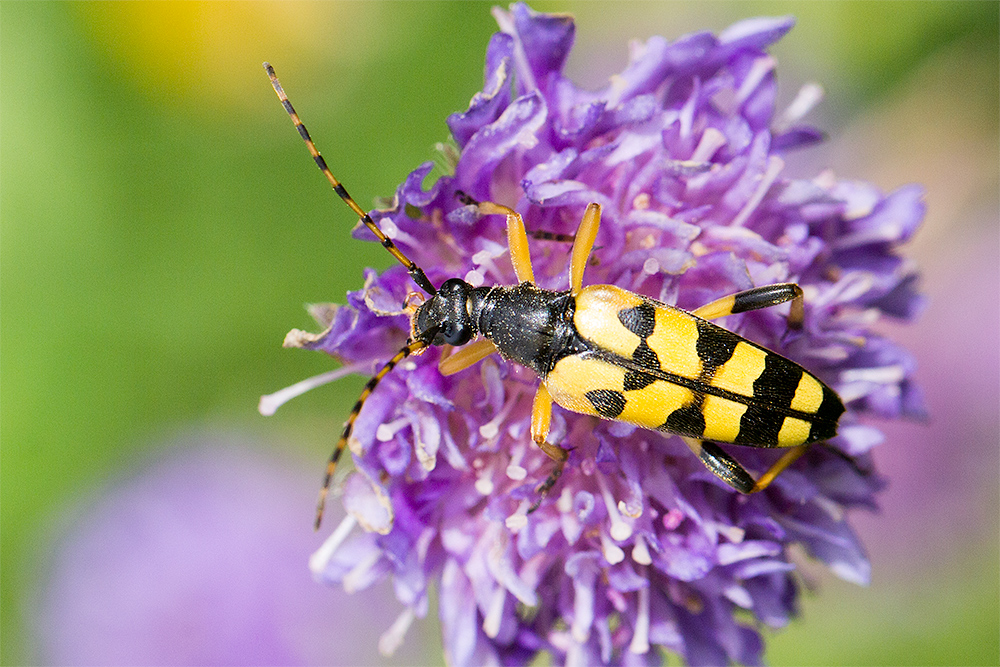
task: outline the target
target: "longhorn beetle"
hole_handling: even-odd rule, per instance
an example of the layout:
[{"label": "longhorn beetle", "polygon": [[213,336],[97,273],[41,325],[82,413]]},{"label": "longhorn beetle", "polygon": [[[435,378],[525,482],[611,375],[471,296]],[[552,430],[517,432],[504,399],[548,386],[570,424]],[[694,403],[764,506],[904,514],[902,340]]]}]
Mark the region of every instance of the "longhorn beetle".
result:
[{"label": "longhorn beetle", "polygon": [[[534,371],[541,380],[532,403],[531,439],[557,464],[538,490],[533,512],[562,473],[569,452],[547,441],[553,402],[571,411],[678,435],[715,475],[745,495],[765,489],[777,475],[803,454],[807,445],[833,437],[844,406],[836,393],[798,364],[708,321],[717,318],[791,302],[787,323],[791,329],[801,328],[804,314],[803,293],[798,284],[786,283],[757,287],[722,298],[688,312],[611,285],[582,286],[583,274],[598,232],[602,208],[595,202],[587,207],[574,238],[569,265],[569,290],[553,291],[535,287],[523,217],[509,207],[455,193],[464,204],[477,207],[479,215],[506,215],[507,243],[518,284],[475,287],[455,277],[435,288],[422,270],[396,247],[332,174],[284,92],[271,66],[263,63],[271,83],[315,161],[336,192],[430,297],[412,310],[410,340],[368,381],[346,422],[328,464],[318,504],[315,525],[318,530],[333,473],[365,401],[379,383],[400,361],[431,346],[465,346],[438,363],[442,375],[456,374],[495,352]],[[717,442],[764,448],[790,448],[755,481],[745,468],[718,446]]]}]

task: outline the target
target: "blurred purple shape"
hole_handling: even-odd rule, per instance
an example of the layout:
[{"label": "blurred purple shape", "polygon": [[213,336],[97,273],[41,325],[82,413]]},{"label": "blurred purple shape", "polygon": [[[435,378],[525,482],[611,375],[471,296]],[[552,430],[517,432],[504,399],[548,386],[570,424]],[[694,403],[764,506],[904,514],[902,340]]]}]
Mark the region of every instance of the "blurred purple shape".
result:
[{"label": "blurred purple shape", "polygon": [[[316,585],[306,567],[306,556],[320,544],[311,527],[311,509],[319,477],[315,470],[305,469],[234,436],[205,436],[174,444],[157,460],[133,476],[108,488],[99,498],[76,508],[54,547],[36,618],[37,659],[44,664],[89,665],[243,665],[376,664],[384,661],[374,650],[380,633],[390,627],[396,614],[385,587],[368,592],[364,600]],[[412,653],[399,658],[413,662],[420,659]]]}]

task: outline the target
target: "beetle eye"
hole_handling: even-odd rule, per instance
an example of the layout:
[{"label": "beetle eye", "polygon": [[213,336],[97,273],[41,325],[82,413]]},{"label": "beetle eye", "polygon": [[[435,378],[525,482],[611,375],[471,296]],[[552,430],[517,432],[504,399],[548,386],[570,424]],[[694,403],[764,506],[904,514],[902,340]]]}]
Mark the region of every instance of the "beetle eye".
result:
[{"label": "beetle eye", "polygon": [[468,342],[471,338],[471,332],[469,328],[465,326],[457,326],[453,323],[448,323],[444,328],[442,332],[445,342],[452,345],[462,345]]}]

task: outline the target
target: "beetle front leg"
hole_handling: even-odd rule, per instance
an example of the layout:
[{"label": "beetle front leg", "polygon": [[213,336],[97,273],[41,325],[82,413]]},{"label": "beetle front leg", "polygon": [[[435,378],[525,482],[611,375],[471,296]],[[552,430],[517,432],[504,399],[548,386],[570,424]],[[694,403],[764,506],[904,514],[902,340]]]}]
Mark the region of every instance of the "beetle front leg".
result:
[{"label": "beetle front leg", "polygon": [[514,210],[506,206],[488,201],[480,202],[463,192],[459,191],[455,194],[465,205],[475,205],[480,215],[492,215],[497,214],[506,216],[507,237],[510,256],[514,271],[519,283],[528,282],[534,283],[534,279],[528,244],[527,235],[522,216]]},{"label": "beetle front leg", "polygon": [[486,338],[482,338],[465,345],[448,356],[442,358],[439,363],[439,370],[443,376],[449,376],[467,368],[498,351],[492,341]]}]

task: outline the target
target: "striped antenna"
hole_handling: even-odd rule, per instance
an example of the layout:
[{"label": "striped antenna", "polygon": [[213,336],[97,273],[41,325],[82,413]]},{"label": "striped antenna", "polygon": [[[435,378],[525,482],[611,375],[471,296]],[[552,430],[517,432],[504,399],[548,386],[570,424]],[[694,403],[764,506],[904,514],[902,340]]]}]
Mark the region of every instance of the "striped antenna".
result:
[{"label": "striped antenna", "polygon": [[[339,460],[353,431],[353,426],[366,400],[373,392],[379,383],[398,363],[411,354],[428,346],[428,341],[419,339],[409,343],[401,349],[368,381],[352,410],[345,424],[340,438],[328,462],[323,484],[319,496],[314,527],[317,531],[321,524],[328,492]],[[429,334],[433,339],[436,329]]]},{"label": "striped antenna", "polygon": [[362,209],[348,193],[344,187],[334,176],[316,147],[303,123],[299,118],[278,80],[272,66],[266,61],[263,66],[280,101],[295,125],[317,165],[341,199],[358,215],[361,221],[374,233],[384,248],[406,267],[411,277],[417,285],[431,296],[436,295],[436,290],[424,273],[413,261],[406,257],[382,231],[372,219],[369,214]]}]

